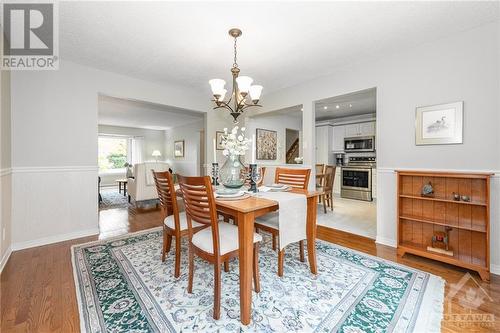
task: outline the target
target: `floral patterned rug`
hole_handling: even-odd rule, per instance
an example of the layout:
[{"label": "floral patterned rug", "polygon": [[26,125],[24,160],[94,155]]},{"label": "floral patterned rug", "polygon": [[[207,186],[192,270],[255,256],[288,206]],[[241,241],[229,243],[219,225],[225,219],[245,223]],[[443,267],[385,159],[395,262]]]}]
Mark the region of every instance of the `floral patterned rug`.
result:
[{"label": "floral patterned rug", "polygon": [[174,253],[170,252],[165,262],[160,261],[162,240],[160,227],[112,239],[73,246],[72,256],[82,332],[296,332],[439,332],[443,310],[444,280],[433,275],[329,243],[317,240],[318,275],[311,274],[307,263],[298,261],[298,248],[291,245],[287,249],[283,279],[277,276],[277,255],[270,246],[270,237],[265,236],[265,243],[261,247],[259,260],[261,284],[261,293],[253,293],[252,322],[246,327],[239,322],[239,293],[238,260],[230,262],[230,272],[222,272],[222,290],[221,319],[216,321],[212,318],[213,296],[213,266],[197,258],[195,264],[194,289],[192,294],[187,294],[187,242],[183,242],[183,252],[180,277],[176,280],[173,275]]}]

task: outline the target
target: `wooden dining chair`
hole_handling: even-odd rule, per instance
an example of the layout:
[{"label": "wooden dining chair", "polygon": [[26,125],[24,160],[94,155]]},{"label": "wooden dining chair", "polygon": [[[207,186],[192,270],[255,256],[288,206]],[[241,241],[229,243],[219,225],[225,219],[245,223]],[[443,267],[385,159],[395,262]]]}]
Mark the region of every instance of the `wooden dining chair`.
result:
[{"label": "wooden dining chair", "polygon": [[[261,167],[261,171],[262,175],[261,176],[261,180],[255,185],[258,187],[262,186],[264,180],[266,169],[266,167]],[[246,166],[245,169],[247,174],[249,174],[250,170],[249,166]],[[245,185],[249,186],[250,181],[248,178],[245,183]]]},{"label": "wooden dining chair", "polygon": [[[188,293],[192,293],[193,288],[194,268],[194,256],[195,254],[214,265],[214,299],[213,318],[217,320],[220,316],[221,290],[221,264],[233,258],[238,257],[239,253],[238,227],[228,223],[219,223],[217,216],[216,205],[213,193],[210,177],[184,177],[179,175],[178,178],[185,205],[189,235],[189,260]],[[253,272],[254,288],[257,293],[260,292],[259,269],[258,261],[259,247],[259,242],[263,239],[259,234],[254,233],[254,250]],[[194,222],[203,225],[202,229],[193,228]]]},{"label": "wooden dining chair", "polygon": [[[185,212],[180,212],[177,200],[177,196],[174,187],[173,175],[169,171],[158,172],[152,171],[158,195],[163,221],[163,233],[162,262],[164,262],[166,255],[170,250],[172,242],[172,238],[175,237],[175,264],[174,275],[177,279],[180,275],[181,247],[181,238],[188,236],[188,228],[186,214]],[[193,223],[193,228],[199,228],[204,226],[198,223]]]},{"label": "wooden dining chair", "polygon": [[[293,169],[281,168],[277,167],[275,175],[275,183],[284,184],[296,188],[303,189],[307,189],[311,170],[309,169]],[[255,220],[255,230],[263,230],[272,234],[272,246],[273,250],[276,250],[276,239],[279,235],[280,232],[279,227],[279,212],[271,217],[267,217]],[[284,254],[284,249],[278,250],[278,276],[283,276]],[[299,243],[299,258],[301,262],[304,262],[304,242],[302,239]]]},{"label": "wooden dining chair", "polygon": [[[316,175],[324,174],[325,168],[325,164],[316,164],[315,169]],[[317,177],[316,186],[319,187],[323,186],[323,180],[322,176],[321,178],[318,177]],[[318,178],[319,178],[319,182],[318,179]]]},{"label": "wooden dining chair", "polygon": [[324,180],[324,184],[322,188],[323,189],[323,193],[321,196],[323,204],[325,215],[327,212],[327,206],[329,206],[333,212],[333,188],[336,169],[336,167],[332,165],[327,165],[326,164],[324,173],[325,175]]}]

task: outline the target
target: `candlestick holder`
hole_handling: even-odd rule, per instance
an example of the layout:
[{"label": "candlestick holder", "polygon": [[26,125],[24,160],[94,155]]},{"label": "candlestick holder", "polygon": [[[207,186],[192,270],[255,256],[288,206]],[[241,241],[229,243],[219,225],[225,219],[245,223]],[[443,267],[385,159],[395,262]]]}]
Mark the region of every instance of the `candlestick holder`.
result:
[{"label": "candlestick holder", "polygon": [[254,179],[258,178],[258,174],[257,176],[258,171],[257,164],[250,164],[249,167],[249,181],[250,187],[249,191],[256,193],[258,191],[255,180]]},{"label": "candlestick holder", "polygon": [[219,167],[217,162],[213,163],[212,164],[212,185],[214,186],[218,186],[219,184],[218,180],[219,176]]}]

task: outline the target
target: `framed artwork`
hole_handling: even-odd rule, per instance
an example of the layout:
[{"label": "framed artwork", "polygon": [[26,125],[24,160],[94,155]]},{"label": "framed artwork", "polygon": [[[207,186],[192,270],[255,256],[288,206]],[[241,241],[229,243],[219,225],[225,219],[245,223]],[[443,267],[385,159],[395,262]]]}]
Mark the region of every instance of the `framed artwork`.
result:
[{"label": "framed artwork", "polygon": [[453,144],[459,144],[463,143],[463,101],[452,103],[421,107],[416,107],[416,145],[430,145]]},{"label": "framed artwork", "polygon": [[277,160],[277,132],[275,131],[256,128],[256,160]]},{"label": "framed artwork", "polygon": [[218,150],[222,150],[224,149],[222,145],[222,140],[224,133],[225,132],[220,131],[216,131],[216,149]]},{"label": "framed artwork", "polygon": [[174,157],[184,157],[184,140],[179,140],[174,142]]}]

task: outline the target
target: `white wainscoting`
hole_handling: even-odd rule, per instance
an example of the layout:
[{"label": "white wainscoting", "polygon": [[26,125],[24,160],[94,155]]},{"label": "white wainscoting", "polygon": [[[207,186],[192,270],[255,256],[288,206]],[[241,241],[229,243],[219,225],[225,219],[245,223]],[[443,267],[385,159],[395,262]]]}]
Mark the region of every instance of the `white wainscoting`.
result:
[{"label": "white wainscoting", "polygon": [[12,251],[11,244],[11,225],[12,227],[11,218],[11,187],[12,181],[10,168],[0,169],[0,272],[2,271],[10,256]]},{"label": "white wainscoting", "polygon": [[[406,168],[377,168],[377,181],[378,185],[377,192],[377,232],[376,243],[393,247],[397,247],[397,179],[395,170],[411,170]],[[500,177],[500,171],[484,170],[449,170],[427,169],[410,169],[414,171],[422,171],[439,172],[445,171],[471,173],[490,173],[495,174],[491,177],[490,188],[490,272],[500,275]]]},{"label": "white wainscoting", "polygon": [[63,167],[24,167],[12,169],[12,250],[18,250],[86,236],[98,234],[98,171],[96,166],[65,166]]}]

